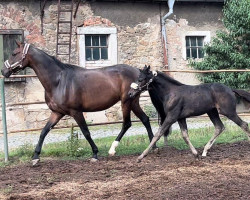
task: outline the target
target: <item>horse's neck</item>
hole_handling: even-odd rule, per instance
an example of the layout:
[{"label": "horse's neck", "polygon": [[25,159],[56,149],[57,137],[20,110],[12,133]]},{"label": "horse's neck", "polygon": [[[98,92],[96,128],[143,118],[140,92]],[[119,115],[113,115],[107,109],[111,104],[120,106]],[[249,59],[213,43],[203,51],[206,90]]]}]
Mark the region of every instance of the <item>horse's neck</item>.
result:
[{"label": "horse's neck", "polygon": [[175,80],[169,77],[167,77],[161,74],[160,73],[157,77],[156,76],[150,86],[150,90],[149,90],[151,98],[155,98],[156,101],[162,101],[165,97],[165,95],[170,93],[173,89],[182,85],[184,85]]},{"label": "horse's neck", "polygon": [[52,58],[40,50],[34,49],[32,49],[32,54],[31,56],[32,58],[30,62],[30,66],[35,72],[38,77],[38,78],[45,89],[45,91],[50,92],[54,89],[53,88],[57,86],[59,81],[62,70],[53,60]]}]

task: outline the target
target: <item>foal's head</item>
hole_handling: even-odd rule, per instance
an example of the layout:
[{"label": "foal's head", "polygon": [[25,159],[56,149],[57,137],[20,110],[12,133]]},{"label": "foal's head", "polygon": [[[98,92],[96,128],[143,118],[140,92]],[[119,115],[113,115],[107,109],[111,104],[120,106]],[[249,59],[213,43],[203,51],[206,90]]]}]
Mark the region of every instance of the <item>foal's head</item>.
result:
[{"label": "foal's head", "polygon": [[7,78],[12,74],[24,69],[28,64],[28,58],[27,60],[26,55],[27,53],[29,48],[29,44],[25,43],[26,44],[22,44],[21,42],[16,41],[16,43],[18,46],[13,52],[8,61],[7,59],[4,63],[3,69],[1,71],[4,77],[5,76]]},{"label": "foal's head", "polygon": [[145,64],[145,67],[141,70],[140,68],[140,73],[138,78],[137,81],[131,84],[131,88],[128,94],[129,94],[130,98],[134,98],[137,95],[144,91],[148,90],[148,88],[149,84],[153,81],[153,77],[157,75],[157,72],[153,71],[154,72],[150,71],[150,66],[146,66]]}]

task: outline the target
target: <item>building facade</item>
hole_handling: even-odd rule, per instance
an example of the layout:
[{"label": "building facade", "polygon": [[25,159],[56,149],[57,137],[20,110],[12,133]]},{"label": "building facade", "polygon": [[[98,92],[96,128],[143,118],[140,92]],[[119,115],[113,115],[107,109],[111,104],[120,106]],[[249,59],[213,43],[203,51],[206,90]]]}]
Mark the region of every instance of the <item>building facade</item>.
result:
[{"label": "building facade", "polygon": [[[70,63],[91,69],[116,64],[128,64],[141,69],[145,64],[150,65],[154,69],[161,70],[168,69],[173,70],[188,69],[188,58],[194,58],[199,59],[203,57],[201,50],[205,43],[208,43],[218,30],[223,29],[222,16],[223,0],[204,1],[200,0],[183,0],[175,1],[173,14],[168,17],[165,24],[166,31],[167,61],[164,61],[164,51],[162,39],[162,27],[161,22],[162,18],[169,10],[167,1],[83,1],[77,6],[78,1],[74,1],[73,8],[72,29],[71,39],[68,33],[70,29],[67,21],[71,21],[69,12],[60,12],[59,21],[63,21],[58,25],[58,1],[47,1],[20,0],[16,1],[0,1],[0,47],[2,54],[2,61],[8,58],[9,53],[15,48],[14,39],[18,39],[32,44],[51,55],[66,54],[70,53]],[[7,118],[9,130],[39,128],[45,125],[50,113],[45,103],[28,105],[13,105],[7,107]],[[44,102],[44,90],[37,78],[16,79],[7,80],[5,86],[6,105],[21,102]],[[119,113],[119,104],[103,112],[85,114],[87,120],[96,122],[116,120],[122,117]],[[170,73],[174,78],[187,84],[199,84],[194,74],[176,73]],[[63,1],[61,7],[65,10],[70,9],[72,1]],[[64,125],[73,123],[70,118],[65,118],[60,123]],[[60,60],[68,62],[68,55],[57,55]],[[25,74],[34,74],[33,70],[27,69]]]}]

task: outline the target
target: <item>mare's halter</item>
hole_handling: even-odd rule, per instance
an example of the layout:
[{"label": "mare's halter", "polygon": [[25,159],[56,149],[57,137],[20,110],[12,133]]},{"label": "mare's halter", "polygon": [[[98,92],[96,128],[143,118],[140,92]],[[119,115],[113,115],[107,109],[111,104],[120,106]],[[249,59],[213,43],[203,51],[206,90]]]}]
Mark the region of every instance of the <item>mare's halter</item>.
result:
[{"label": "mare's halter", "polygon": [[153,75],[153,77],[146,83],[142,86],[141,87],[136,83],[135,82],[131,83],[130,87],[133,89],[140,91],[144,91],[143,90],[146,86],[147,91],[150,84],[151,83],[153,82],[153,78],[157,76],[157,72],[156,71],[152,71]]},{"label": "mare's halter", "polygon": [[27,54],[30,44],[26,43],[25,43],[22,54],[22,58],[18,61],[14,63],[11,65],[10,64],[8,60],[5,61],[4,64],[6,67],[7,68],[11,70],[12,71],[17,68],[19,68],[17,67],[23,68],[23,61],[25,58]]}]

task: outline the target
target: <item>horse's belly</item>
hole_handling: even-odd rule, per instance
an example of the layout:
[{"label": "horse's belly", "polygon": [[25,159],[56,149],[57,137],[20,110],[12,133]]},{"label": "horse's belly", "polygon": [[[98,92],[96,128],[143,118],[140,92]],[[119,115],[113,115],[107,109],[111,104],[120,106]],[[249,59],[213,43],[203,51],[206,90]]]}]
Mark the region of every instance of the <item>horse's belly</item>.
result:
[{"label": "horse's belly", "polygon": [[195,102],[195,101],[191,103],[193,104],[188,104],[190,105],[184,107],[184,109],[183,109],[181,114],[181,118],[184,118],[193,116],[197,116],[202,115],[208,112],[214,108],[215,108],[215,106],[213,102],[211,101],[197,101]]},{"label": "horse's belly", "polygon": [[84,112],[90,112],[101,111],[107,109],[111,107],[119,101],[120,99],[119,97],[107,98],[96,97],[91,100],[85,100],[83,101],[82,110]]}]

